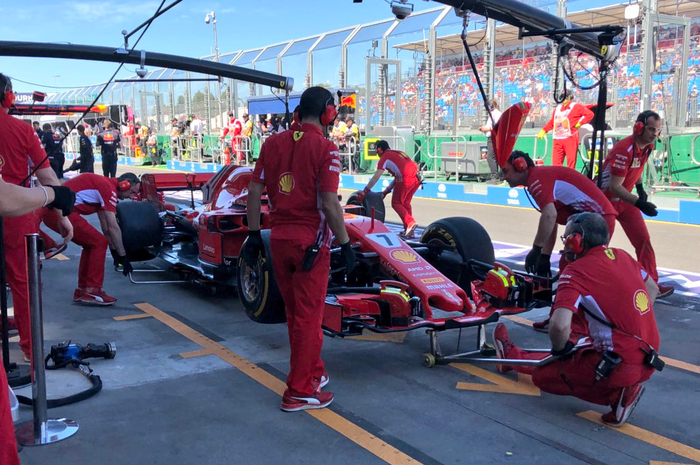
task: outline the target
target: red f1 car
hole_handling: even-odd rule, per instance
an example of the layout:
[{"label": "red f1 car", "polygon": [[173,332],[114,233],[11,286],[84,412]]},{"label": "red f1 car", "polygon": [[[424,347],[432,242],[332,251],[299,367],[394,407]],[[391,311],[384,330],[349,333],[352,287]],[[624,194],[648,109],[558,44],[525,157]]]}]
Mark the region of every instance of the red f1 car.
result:
[{"label": "red f1 car", "polygon": [[[366,329],[375,332],[394,332],[426,328],[431,336],[431,351],[425,357],[428,365],[450,360],[455,356],[442,356],[437,341],[437,332],[453,328],[478,327],[476,351],[457,356],[494,353],[486,346],[484,326],[499,319],[500,315],[519,313],[535,307],[551,304],[550,280],[515,272],[495,262],[493,245],[488,234],[481,225],[469,218],[455,217],[438,220],[427,227],[419,241],[405,241],[383,223],[384,206],[381,194],[371,193],[361,203],[352,195],[345,208],[345,223],[359,263],[349,276],[339,265],[340,248],[331,250],[331,266],[323,323],[325,334],[336,336],[359,335]],[[264,195],[261,213],[262,236],[266,250],[252,267],[238,258],[247,234],[247,189],[252,177],[252,168],[225,165],[217,174],[150,174],[143,176],[139,202],[120,202],[117,212],[125,247],[133,262],[159,257],[169,263],[172,269],[187,274],[189,279],[237,287],[242,304],[251,320],[262,323],[281,323],[285,321],[284,305],[275,281],[269,242],[269,209]],[[165,203],[163,193],[170,190],[188,190],[193,193],[196,188],[202,191],[202,207],[195,208],[193,194],[191,208],[180,210]]]}]

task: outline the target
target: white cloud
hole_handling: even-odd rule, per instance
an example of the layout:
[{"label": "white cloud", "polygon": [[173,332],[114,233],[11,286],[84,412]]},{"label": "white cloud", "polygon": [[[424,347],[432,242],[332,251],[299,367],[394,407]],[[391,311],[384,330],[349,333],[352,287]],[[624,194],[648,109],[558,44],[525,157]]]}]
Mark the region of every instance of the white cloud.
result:
[{"label": "white cloud", "polygon": [[160,4],[160,1],[150,0],[141,2],[131,1],[124,1],[106,0],[98,3],[82,1],[71,2],[66,4],[66,7],[75,15],[75,19],[93,23],[98,22],[102,24],[112,24],[122,22],[127,19],[131,22],[138,18],[144,20],[153,15]]}]

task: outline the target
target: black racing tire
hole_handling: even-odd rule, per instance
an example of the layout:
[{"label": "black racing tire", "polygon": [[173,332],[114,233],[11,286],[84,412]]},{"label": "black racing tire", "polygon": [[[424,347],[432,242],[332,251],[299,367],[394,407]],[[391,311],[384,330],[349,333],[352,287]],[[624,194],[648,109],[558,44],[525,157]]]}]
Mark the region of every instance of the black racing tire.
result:
[{"label": "black racing tire", "polygon": [[270,230],[262,230],[261,235],[264,246],[264,252],[260,255],[256,264],[252,269],[240,258],[238,259],[237,284],[238,295],[247,316],[255,322],[265,324],[276,324],[286,322],[285,306],[274,275],[272,255],[270,245]]},{"label": "black racing tire", "polygon": [[375,211],[375,219],[383,223],[385,221],[386,211],[383,197],[381,193],[373,192],[369,192],[361,203],[358,199],[359,192],[354,192],[349,198],[346,205],[352,205],[361,206],[363,209],[361,216],[371,217],[372,207]]},{"label": "black racing tire", "polygon": [[122,233],[122,241],[130,261],[143,261],[152,259],[155,256],[149,252],[147,248],[160,246],[163,238],[164,225],[155,206],[148,202],[127,201],[121,202],[117,205],[116,217]]},{"label": "black racing tire", "polygon": [[[486,230],[475,220],[464,217],[451,217],[435,221],[426,228],[420,241],[424,243],[440,243],[455,248],[464,263],[471,259],[475,259],[492,265],[496,259],[492,242]],[[439,271],[467,292],[471,298],[471,281],[479,278],[468,267],[462,266],[457,267],[447,265],[442,267],[437,264]]]}]

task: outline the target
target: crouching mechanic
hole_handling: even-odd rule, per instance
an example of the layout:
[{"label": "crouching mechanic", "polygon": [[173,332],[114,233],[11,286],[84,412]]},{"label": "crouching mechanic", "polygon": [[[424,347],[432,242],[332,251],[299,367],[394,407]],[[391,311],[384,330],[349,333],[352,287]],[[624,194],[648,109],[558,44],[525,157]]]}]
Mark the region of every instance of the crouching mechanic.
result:
[{"label": "crouching mechanic", "polygon": [[403,222],[404,228],[404,234],[406,238],[413,238],[417,223],[412,214],[411,199],[421,184],[418,175],[418,167],[405,152],[394,150],[390,150],[388,142],[381,140],[376,143],[376,150],[380,157],[375,173],[364,189],[357,197],[360,202],[364,199],[381,177],[386,169],[395,177],[391,184],[381,193],[384,197],[393,190],[392,206]]},{"label": "crouching mechanic", "polygon": [[324,132],[337,115],[333,94],[322,87],[311,87],[302,93],[299,110],[300,124],[295,124],[288,130],[273,135],[263,144],[249,188],[247,207],[249,233],[240,256],[246,264],[256,263],[263,246],[260,230],[260,209],[262,192],[266,189],[269,200],[271,225],[270,241],[275,276],[284,302],[290,345],[290,368],[281,407],[287,412],[327,407],[333,400],[333,393],[320,391],[329,381],[321,355],[323,339],[322,323],[330,266],[330,245],[334,235],[340,246],[347,274],[354,268],[355,258],[344,223],[343,212],[337,194],[339,182],[340,163],[337,145],[325,138]]},{"label": "crouching mechanic", "polygon": [[[614,145],[604,162],[601,187],[618,213],[617,219],[634,247],[637,258],[654,280],[658,284],[658,274],[655,255],[651,242],[650,235],[641,212],[653,217],[658,215],[656,206],[648,200],[648,195],[644,190],[641,177],[655,142],[662,129],[661,117],[656,113],[648,110],[639,114],[634,125],[633,134],[621,140]],[[659,297],[666,297],[674,292],[674,286],[659,284]],[[632,188],[636,188],[637,195],[631,194]]]},{"label": "crouching mechanic", "polygon": [[[602,422],[617,428],[626,422],[644,391],[642,383],[649,379],[655,369],[664,368],[658,357],[659,335],[652,305],[659,288],[639,263],[623,250],[606,247],[609,237],[606,221],[599,215],[591,213],[581,213],[570,218],[563,237],[565,254],[571,262],[561,276],[552,312],[549,334],[552,345],[551,354],[558,357],[554,362],[536,368],[520,366],[499,365],[499,371],[504,372],[512,370],[532,375],[533,383],[545,392],[557,395],[570,395],[592,403],[611,407],[611,411],[602,415]],[[494,340],[498,358],[514,360],[541,359],[549,354],[528,352],[515,346],[510,340],[505,325],[499,323],[494,330]],[[592,346],[572,350],[580,338],[589,338]]]},{"label": "crouching mechanic", "polygon": [[[114,251],[115,263],[122,266],[125,277],[133,269],[126,255],[119,226],[116,219],[116,207],[118,199],[127,199],[140,188],[140,180],[134,173],[126,173],[116,178],[108,178],[94,173],[84,173],[63,184],[76,194],[75,211],[68,217],[74,229],[73,242],[83,248],[79,266],[78,285],[74,293],[74,302],[104,306],[114,304],[117,299],[106,294],[102,288],[104,279],[106,252],[108,246]],[[55,231],[57,227],[56,215],[44,209],[39,218],[50,228]],[[98,232],[82,215],[88,215],[97,213],[103,233]]]},{"label": "crouching mechanic", "polygon": [[[536,235],[532,247],[525,260],[525,271],[543,276],[551,276],[550,258],[557,238],[557,224],[565,225],[572,214],[584,212],[592,212],[602,215],[608,226],[611,236],[614,228],[617,212],[603,193],[591,180],[574,170],[559,166],[536,166],[526,153],[514,150],[502,169],[505,179],[511,187],[524,186],[539,208],[541,214]],[[560,269],[566,264],[560,261]]]}]

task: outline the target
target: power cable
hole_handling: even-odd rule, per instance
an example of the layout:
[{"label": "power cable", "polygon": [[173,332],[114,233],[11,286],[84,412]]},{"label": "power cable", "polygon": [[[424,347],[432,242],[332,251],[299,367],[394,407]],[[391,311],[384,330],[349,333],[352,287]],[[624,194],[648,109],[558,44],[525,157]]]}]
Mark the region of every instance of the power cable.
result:
[{"label": "power cable", "polygon": [[[87,115],[92,107],[95,106],[108,87],[125,64],[123,60],[119,65],[116,70],[93,101],[83,113],[74,125],[74,127],[77,127]],[[36,166],[20,184],[21,185],[25,185],[41,166],[44,162],[48,160],[59,147],[62,147],[63,143],[72,131],[68,131],[61,139],[60,143],[54,145],[42,160]],[[135,42],[131,49],[135,49],[138,44],[147,31],[154,20],[160,13],[166,0],[162,0],[154,15],[146,22],[143,30]],[[177,3],[182,0],[176,0]]]}]

